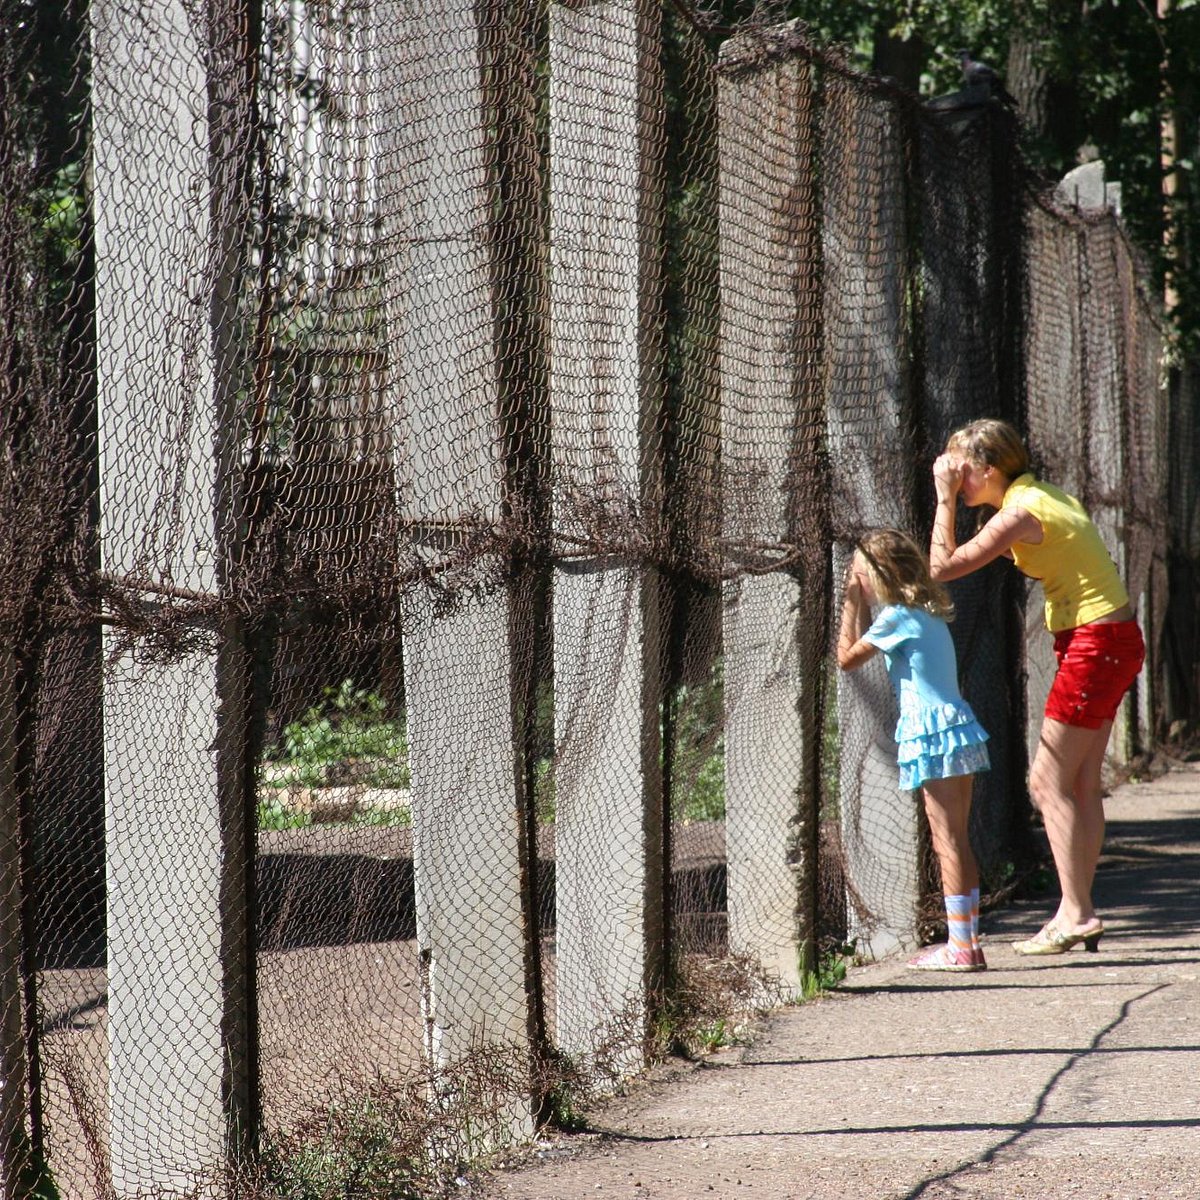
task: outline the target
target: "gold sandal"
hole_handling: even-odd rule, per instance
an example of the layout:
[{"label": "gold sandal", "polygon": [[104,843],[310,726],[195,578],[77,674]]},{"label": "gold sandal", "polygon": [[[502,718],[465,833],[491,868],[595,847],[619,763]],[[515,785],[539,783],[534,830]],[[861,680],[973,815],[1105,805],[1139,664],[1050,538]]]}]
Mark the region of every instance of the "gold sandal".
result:
[{"label": "gold sandal", "polygon": [[1102,923],[1084,932],[1068,933],[1061,930],[1051,920],[1034,937],[1015,943],[1013,947],[1017,954],[1029,956],[1055,955],[1065,953],[1082,941],[1087,952],[1097,952],[1100,938],[1105,931]]}]

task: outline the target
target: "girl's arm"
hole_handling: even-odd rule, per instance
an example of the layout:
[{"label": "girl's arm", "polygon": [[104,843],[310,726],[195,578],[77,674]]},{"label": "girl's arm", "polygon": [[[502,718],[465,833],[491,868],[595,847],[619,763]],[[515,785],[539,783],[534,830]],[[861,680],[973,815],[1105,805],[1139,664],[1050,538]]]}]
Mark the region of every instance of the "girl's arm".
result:
[{"label": "girl's arm", "polygon": [[852,670],[862,665],[878,652],[877,647],[862,640],[862,636],[870,626],[870,608],[865,598],[857,573],[851,573],[846,586],[837,651],[838,666],[844,670]]},{"label": "girl's arm", "polygon": [[930,572],[935,580],[943,582],[960,578],[977,570],[1008,551],[1015,542],[1041,543],[1043,535],[1040,522],[1024,508],[1010,507],[999,510],[973,538],[961,546],[957,545],[955,529],[958,490],[961,484],[961,468],[946,454],[935,462],[934,473],[937,495],[937,503],[930,543]]}]

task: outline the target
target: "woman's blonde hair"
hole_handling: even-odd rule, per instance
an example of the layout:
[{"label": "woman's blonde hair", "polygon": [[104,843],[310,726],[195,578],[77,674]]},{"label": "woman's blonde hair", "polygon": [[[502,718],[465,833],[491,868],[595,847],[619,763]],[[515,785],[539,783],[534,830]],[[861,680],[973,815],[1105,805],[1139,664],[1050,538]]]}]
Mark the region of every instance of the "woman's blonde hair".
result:
[{"label": "woman's blonde hair", "polygon": [[1017,430],[1007,422],[996,419],[979,419],[954,431],[947,440],[946,451],[959,453],[976,465],[993,467],[1011,481],[1030,470],[1028,450]]},{"label": "woman's blonde hair", "polygon": [[931,577],[928,559],[925,553],[907,534],[895,529],[883,528],[870,531],[859,538],[857,546],[867,565],[876,594],[883,603],[917,607],[945,620],[953,619],[954,607],[946,588]]}]

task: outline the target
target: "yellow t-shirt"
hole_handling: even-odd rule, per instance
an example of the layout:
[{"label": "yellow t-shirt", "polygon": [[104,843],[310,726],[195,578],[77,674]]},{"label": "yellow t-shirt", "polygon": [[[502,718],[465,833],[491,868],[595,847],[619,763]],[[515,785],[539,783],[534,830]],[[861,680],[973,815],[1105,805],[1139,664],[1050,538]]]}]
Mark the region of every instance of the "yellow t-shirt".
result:
[{"label": "yellow t-shirt", "polygon": [[1050,484],[1037,480],[1029,472],[1012,481],[1004,496],[1002,508],[1021,507],[1037,518],[1044,532],[1041,544],[1017,542],[1010,547],[1017,567],[1028,576],[1040,580],[1044,589],[1046,626],[1052,632],[1073,628],[1096,620],[1128,604],[1128,596],[1115,565],[1096,528],[1079,501]]}]

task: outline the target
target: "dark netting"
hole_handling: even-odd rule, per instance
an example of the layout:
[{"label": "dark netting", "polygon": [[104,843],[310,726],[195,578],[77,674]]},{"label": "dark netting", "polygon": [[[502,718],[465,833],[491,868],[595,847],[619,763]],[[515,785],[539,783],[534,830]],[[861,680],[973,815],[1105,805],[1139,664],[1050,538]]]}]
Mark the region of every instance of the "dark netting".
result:
[{"label": "dark netting", "polygon": [[[899,524],[924,542],[932,510],[931,461],[953,426],[989,414],[1020,423],[1047,475],[1089,503],[1121,561],[1154,651],[1113,743],[1120,758],[1155,745],[1195,678],[1186,624],[1172,623],[1165,573],[1194,570],[1196,532],[1164,502],[1168,453],[1161,329],[1144,268],[1111,212],[1064,206],[1025,171],[1010,113],[962,94],[926,104],[809,43],[798,25],[717,28],[688,4],[369,0],[77,0],[57,6],[6,0],[0,39],[0,678],[0,1191],[33,1194],[50,1174],[62,1197],[161,1195],[228,1185],[253,1195],[416,1195],[444,1183],[481,1152],[521,1139],[669,1049],[704,1050],[757,1012],[806,990],[850,942],[875,955],[930,934],[939,908],[916,796],[896,790],[893,696],[881,669],[839,677],[832,652],[848,552],[863,527]],[[992,736],[992,770],[977,781],[973,837],[992,893],[1030,866],[1025,759],[1048,677],[1039,598],[1000,564],[953,587],[963,690]]]},{"label": "dark netting", "polygon": [[[998,103],[958,105],[953,96],[931,104],[923,115],[919,137],[922,286],[921,325],[923,464],[930,463],[953,429],[983,414],[1023,424],[1027,394],[1023,376],[1025,326],[1021,292],[1026,196],[1013,116]],[[975,780],[970,823],[986,890],[996,885],[1010,865],[1024,858],[1022,801],[1026,759],[1022,734],[1027,722],[1018,670],[1021,640],[1017,629],[1019,598],[1026,585],[1005,563],[999,561],[948,586],[957,611],[951,627],[957,653],[962,689],[989,735],[990,769]],[[960,505],[958,537],[970,537],[979,514]],[[921,494],[926,521],[931,515],[932,488],[928,475]],[[1027,640],[1031,645],[1043,640],[1031,630]]]},{"label": "dark netting", "polygon": [[[915,281],[912,237],[913,193],[906,162],[911,123],[917,115],[910,98],[882,88],[868,88],[833,63],[823,76],[821,163],[822,197],[822,269],[826,407],[834,570],[842,580],[858,535],[881,525],[914,530],[918,464],[913,455],[916,409],[913,330],[910,309]],[[918,815],[911,796],[898,794],[893,735],[896,719],[895,698],[881,663],[836,680],[837,706],[830,706],[826,738],[837,745],[836,810],[857,902],[849,934],[878,952],[892,946],[900,925],[909,923],[917,907],[918,876],[914,860]]]}]

